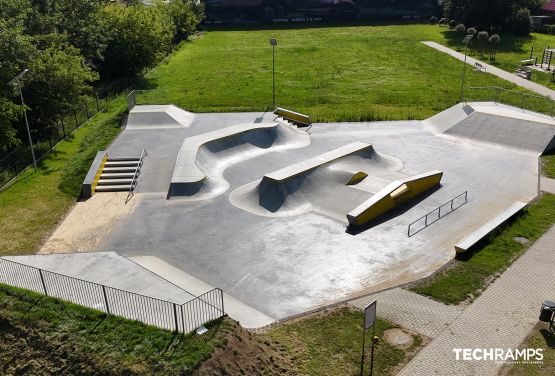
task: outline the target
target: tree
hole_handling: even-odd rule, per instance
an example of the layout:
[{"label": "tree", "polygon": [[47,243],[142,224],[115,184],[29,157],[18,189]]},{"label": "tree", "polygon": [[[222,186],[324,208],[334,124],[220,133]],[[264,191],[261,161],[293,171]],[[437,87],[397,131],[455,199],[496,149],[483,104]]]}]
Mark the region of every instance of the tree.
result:
[{"label": "tree", "polygon": [[23,28],[20,20],[10,19],[0,19],[0,54],[1,58],[0,65],[0,151],[5,151],[20,144],[20,138],[14,125],[23,113],[23,108],[20,104],[18,95],[14,87],[8,84],[15,76],[28,67],[29,63],[38,52],[32,42],[30,37],[23,34]]},{"label": "tree", "polygon": [[514,0],[447,0],[444,4],[444,15],[449,18],[458,20],[467,25],[475,25],[482,29],[488,30],[502,28],[507,26],[511,18],[513,12]]},{"label": "tree", "polygon": [[159,59],[170,51],[175,28],[167,13],[161,11],[160,7],[146,7],[139,5],[126,6],[119,4],[111,4],[104,7],[102,11],[102,17],[106,22],[109,35],[107,47],[104,54],[105,61],[101,67],[101,73],[108,77],[131,77],[140,73],[143,69],[153,66]]},{"label": "tree", "polygon": [[29,71],[27,81],[24,87],[24,92],[27,104],[32,108],[31,115],[35,124],[40,126],[38,132],[40,137],[48,137],[53,131],[61,116],[69,112],[82,100],[81,96],[91,90],[90,84],[98,79],[98,74],[91,69],[85,62],[78,49],[65,42],[59,43],[57,41],[38,53],[29,66]]},{"label": "tree", "polygon": [[511,25],[512,30],[515,35],[520,36],[528,36],[531,30],[531,26],[530,11],[526,8],[521,8],[516,11],[512,20]]},{"label": "tree", "polygon": [[175,41],[178,42],[186,39],[196,31],[196,28],[204,16],[204,9],[201,3],[196,4],[190,0],[173,0],[168,4],[162,3],[158,3],[162,10],[167,12],[172,20],[175,27]]},{"label": "tree", "polygon": [[500,38],[498,34],[494,34],[489,37],[488,42],[490,45],[490,60],[495,60],[496,52],[495,46],[500,43]]},{"label": "tree", "polygon": [[464,33],[466,32],[466,28],[464,24],[460,23],[462,24],[458,24],[455,28],[456,31],[460,33]]}]

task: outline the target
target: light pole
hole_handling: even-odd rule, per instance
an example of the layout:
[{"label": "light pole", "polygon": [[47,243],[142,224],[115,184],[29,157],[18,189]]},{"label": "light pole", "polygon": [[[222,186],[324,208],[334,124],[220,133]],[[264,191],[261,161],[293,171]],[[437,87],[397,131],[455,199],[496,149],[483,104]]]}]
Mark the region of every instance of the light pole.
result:
[{"label": "light pole", "polygon": [[272,96],[273,100],[272,101],[273,107],[275,110],[276,105],[275,96],[275,46],[277,46],[277,39],[273,38],[270,38],[270,43],[272,47],[272,91],[273,95]]},{"label": "light pole", "polygon": [[22,92],[22,86],[20,80],[26,73],[28,73],[29,69],[25,69],[8,83],[10,85],[17,85],[19,92],[22,106],[24,107],[24,117],[29,141],[32,157],[34,169],[37,170],[37,164],[34,152],[32,139],[31,135],[27,116],[26,111],[25,104]]},{"label": "light pole", "polygon": [[464,84],[466,71],[466,67],[467,63],[466,64],[467,56],[467,51],[468,45],[470,41],[473,37],[475,35],[471,34],[468,34],[462,41],[465,46],[465,53],[464,58],[462,75],[461,80],[461,102],[465,101],[464,100]]}]

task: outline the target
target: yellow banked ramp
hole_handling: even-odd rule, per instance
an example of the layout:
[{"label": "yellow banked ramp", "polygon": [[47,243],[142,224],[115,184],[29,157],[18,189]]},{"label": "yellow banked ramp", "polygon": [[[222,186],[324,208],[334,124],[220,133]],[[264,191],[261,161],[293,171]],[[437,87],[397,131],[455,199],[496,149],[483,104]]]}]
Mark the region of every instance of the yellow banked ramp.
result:
[{"label": "yellow banked ramp", "polygon": [[442,171],[431,171],[431,172],[409,177],[405,179],[394,181],[360,205],[346,215],[350,225],[360,226],[365,224],[376,217],[389,211],[399,205],[423,193],[439,184],[443,175]]}]

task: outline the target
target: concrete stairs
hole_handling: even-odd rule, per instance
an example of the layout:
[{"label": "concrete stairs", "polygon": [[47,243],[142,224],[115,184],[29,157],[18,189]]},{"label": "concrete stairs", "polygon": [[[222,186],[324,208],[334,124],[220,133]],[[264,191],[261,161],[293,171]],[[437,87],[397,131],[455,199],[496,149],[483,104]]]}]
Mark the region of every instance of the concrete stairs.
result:
[{"label": "concrete stairs", "polygon": [[142,166],[142,161],[138,158],[109,158],[106,162],[103,168],[102,173],[95,189],[95,192],[123,192],[132,190],[135,186]]}]

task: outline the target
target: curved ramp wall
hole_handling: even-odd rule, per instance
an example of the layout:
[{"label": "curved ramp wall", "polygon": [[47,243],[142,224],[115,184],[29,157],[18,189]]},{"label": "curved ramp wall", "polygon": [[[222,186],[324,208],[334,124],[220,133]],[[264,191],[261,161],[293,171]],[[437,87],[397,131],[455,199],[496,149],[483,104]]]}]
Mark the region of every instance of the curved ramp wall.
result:
[{"label": "curved ramp wall", "polygon": [[201,200],[216,197],[229,189],[229,184],[223,177],[224,170],[231,165],[268,153],[281,150],[301,148],[310,145],[310,136],[306,133],[297,131],[277,123],[265,123],[255,124],[251,123],[238,125],[203,134],[185,139],[178,155],[171,180],[168,197],[188,197],[193,200]]},{"label": "curved ramp wall", "polygon": [[372,193],[358,186],[366,179],[372,179],[372,175],[380,171],[382,176],[387,175],[397,178],[400,174],[395,172],[403,167],[403,163],[398,159],[377,153],[371,145],[360,142],[355,142],[310,159],[267,174],[261,179],[238,188],[230,194],[230,200],[233,205],[244,210],[258,215],[270,217],[282,217],[300,215],[313,210],[345,222],[345,214],[368,198]]}]

